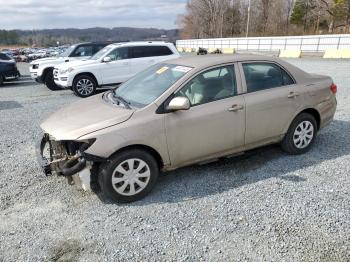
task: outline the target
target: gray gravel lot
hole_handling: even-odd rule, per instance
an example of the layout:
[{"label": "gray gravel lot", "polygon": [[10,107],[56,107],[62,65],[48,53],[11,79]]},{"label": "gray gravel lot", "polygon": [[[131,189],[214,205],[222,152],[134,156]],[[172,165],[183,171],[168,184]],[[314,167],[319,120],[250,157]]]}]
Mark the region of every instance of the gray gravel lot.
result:
[{"label": "gray gravel lot", "polygon": [[19,65],[24,76],[20,82],[9,83],[0,89],[0,261],[121,261],[130,260],[141,261],[346,261],[350,261],[350,81],[350,61],[311,59],[296,59],[288,61],[310,72],[331,75],[339,87],[338,97],[339,105],[335,119],[332,125],[321,131],[313,148],[308,154],[300,156],[290,156],[283,153],[277,145],[250,152],[243,156],[206,165],[189,167],[163,175],[152,194],[140,202],[123,205],[102,202],[95,194],[82,192],[71,186],[62,178],[44,176],[37,165],[34,146],[40,135],[39,123],[52,112],[67,104],[79,100],[69,91],[51,92],[42,85],[30,82],[26,64]]}]

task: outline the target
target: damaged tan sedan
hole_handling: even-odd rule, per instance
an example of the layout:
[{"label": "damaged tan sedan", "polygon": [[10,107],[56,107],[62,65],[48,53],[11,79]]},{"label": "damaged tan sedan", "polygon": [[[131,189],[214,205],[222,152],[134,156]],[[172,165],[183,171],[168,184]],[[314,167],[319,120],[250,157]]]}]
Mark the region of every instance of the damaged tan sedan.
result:
[{"label": "damaged tan sedan", "polygon": [[166,171],[193,164],[205,162],[232,155],[269,144],[280,143],[282,148],[290,154],[302,154],[309,150],[313,143],[317,132],[332,121],[336,108],[336,95],[337,88],[330,77],[309,74],[277,58],[244,55],[214,56],[203,57],[185,57],[156,65],[139,74],[116,89],[75,103],[62,109],[48,118],[41,126],[45,133],[38,151],[45,173],[66,176],[72,181],[79,182],[86,189],[90,188],[91,183],[97,182],[103,195],[119,202],[131,202],[146,196],[154,186],[160,171]]}]

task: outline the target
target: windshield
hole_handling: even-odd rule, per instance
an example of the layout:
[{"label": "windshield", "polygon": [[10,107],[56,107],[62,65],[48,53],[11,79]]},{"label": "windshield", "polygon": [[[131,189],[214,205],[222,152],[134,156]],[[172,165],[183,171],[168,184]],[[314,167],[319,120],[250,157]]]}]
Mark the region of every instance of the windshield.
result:
[{"label": "windshield", "polygon": [[132,106],[140,108],[145,106],[151,103],[155,100],[161,95],[176,82],[192,69],[191,67],[188,67],[171,64],[157,64],[138,74],[115,90],[115,96],[120,97],[127,102]]},{"label": "windshield", "polygon": [[114,48],[112,47],[107,46],[107,47],[104,48],[99,51],[94,55],[89,59],[91,60],[98,60],[108,53]]},{"label": "windshield", "polygon": [[58,56],[60,57],[69,57],[72,52],[75,48],[77,46],[72,45],[74,46],[71,46],[68,48],[63,52]]}]

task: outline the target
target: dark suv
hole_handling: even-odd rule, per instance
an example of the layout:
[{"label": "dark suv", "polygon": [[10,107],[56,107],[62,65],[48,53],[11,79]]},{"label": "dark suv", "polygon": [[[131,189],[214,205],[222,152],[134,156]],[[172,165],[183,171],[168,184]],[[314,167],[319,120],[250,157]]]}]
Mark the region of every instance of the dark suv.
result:
[{"label": "dark suv", "polygon": [[2,85],[4,81],[18,79],[18,78],[20,75],[20,74],[17,68],[16,63],[13,59],[6,54],[2,53],[0,53],[0,85]]},{"label": "dark suv", "polygon": [[40,83],[44,83],[51,90],[57,90],[62,89],[55,84],[53,76],[53,70],[56,65],[66,62],[77,60],[81,60],[86,59],[90,57],[106,46],[113,42],[107,41],[105,42],[89,42],[76,44],[71,46],[64,52],[58,57],[44,58],[35,60],[30,63],[30,70],[31,78]]}]

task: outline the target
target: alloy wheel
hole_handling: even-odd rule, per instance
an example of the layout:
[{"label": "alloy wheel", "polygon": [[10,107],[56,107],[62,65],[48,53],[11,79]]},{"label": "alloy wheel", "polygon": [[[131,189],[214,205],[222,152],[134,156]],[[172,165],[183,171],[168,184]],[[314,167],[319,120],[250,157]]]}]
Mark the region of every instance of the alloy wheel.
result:
[{"label": "alloy wheel", "polygon": [[91,95],[89,94],[93,93],[94,85],[89,79],[81,79],[77,82],[76,87],[76,89],[81,95],[86,96]]}]

